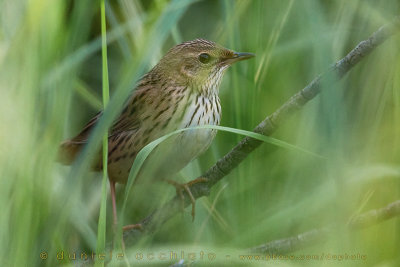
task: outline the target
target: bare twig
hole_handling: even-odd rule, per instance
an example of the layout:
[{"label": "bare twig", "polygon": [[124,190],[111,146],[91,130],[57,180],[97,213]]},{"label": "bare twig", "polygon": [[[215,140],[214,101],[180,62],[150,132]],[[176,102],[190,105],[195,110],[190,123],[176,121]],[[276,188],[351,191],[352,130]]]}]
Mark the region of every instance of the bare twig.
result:
[{"label": "bare twig", "polygon": [[[326,241],[330,235],[335,233],[335,225],[317,229],[302,233],[296,236],[269,242],[250,249],[250,253],[269,254],[283,254],[296,251],[296,250],[301,249]],[[380,222],[400,215],[400,199],[383,208],[369,211],[365,213],[353,217],[347,225],[350,230],[359,230],[376,224]]]},{"label": "bare twig", "polygon": [[283,239],[276,240],[266,243],[250,249],[250,253],[265,254],[274,254],[278,255],[296,251],[297,250],[311,246],[317,243],[320,243],[326,241],[329,235],[332,231],[331,227],[325,227],[323,228],[310,230],[310,231],[299,234],[295,236]]},{"label": "bare twig", "polygon": [[[331,82],[340,80],[348,71],[381,44],[400,30],[400,16],[397,16],[392,23],[385,25],[380,28],[367,39],[361,42],[343,58],[337,62],[328,70],[314,79],[311,83],[294,95],[285,103],[273,113],[264,119],[254,130],[254,132],[266,135],[271,135],[280,125],[286,121],[288,117],[300,110],[305,104],[316,96],[321,90],[321,84],[325,81]],[[235,168],[255,149],[260,146],[261,142],[251,138],[245,137],[228,153],[220,159],[205,173],[200,177],[207,177],[208,183],[196,183],[189,188],[196,199],[203,196],[208,195],[212,187]],[[147,232],[154,232],[159,226],[167,221],[181,210],[181,199],[175,197],[159,209],[153,212],[140,222],[143,227],[143,232],[139,232],[135,230],[128,231],[124,233],[124,238],[127,245],[135,241]],[[189,198],[185,194],[185,206],[190,204]]]},{"label": "bare twig", "polygon": [[392,203],[383,208],[376,210],[372,210],[368,212],[358,215],[352,218],[349,223],[349,227],[352,229],[359,229],[371,226],[385,220],[387,220],[396,216],[400,215],[400,200],[397,201]]}]

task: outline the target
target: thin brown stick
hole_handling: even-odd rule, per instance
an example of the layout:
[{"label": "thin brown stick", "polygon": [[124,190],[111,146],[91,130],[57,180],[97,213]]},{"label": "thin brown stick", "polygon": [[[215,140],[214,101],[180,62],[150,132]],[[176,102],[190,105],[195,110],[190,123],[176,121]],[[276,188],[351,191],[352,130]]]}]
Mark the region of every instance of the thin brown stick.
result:
[{"label": "thin brown stick", "polygon": [[[305,232],[295,236],[266,243],[250,249],[250,253],[265,254],[284,254],[308,247],[319,243],[327,241],[329,236],[336,233],[335,229],[335,225],[334,225]],[[387,220],[400,215],[400,199],[383,208],[369,211],[367,212],[353,217],[347,225],[349,230],[359,230],[376,224],[382,221]]]},{"label": "thin brown stick", "polygon": [[[369,54],[377,47],[400,30],[400,16],[397,16],[392,22],[381,27],[367,39],[361,42],[343,58],[337,62],[329,69],[315,78],[311,83],[294,95],[285,103],[273,113],[264,119],[254,130],[254,132],[266,135],[270,135],[283,123],[292,115],[302,108],[305,104],[318,95],[322,88],[321,84],[325,82],[330,84],[341,79],[348,71]],[[254,150],[263,142],[245,136],[229,153],[220,159],[206,172],[201,176],[208,179],[208,183],[199,183],[189,187],[195,199],[203,196],[208,195],[212,187],[235,168]],[[154,211],[140,222],[143,227],[143,232],[139,233],[135,230],[125,232],[124,237],[126,244],[135,243],[145,232],[154,232],[161,225],[181,211],[182,204],[180,198],[175,197],[164,205],[159,209]],[[185,206],[190,204],[187,194],[185,194]]]}]

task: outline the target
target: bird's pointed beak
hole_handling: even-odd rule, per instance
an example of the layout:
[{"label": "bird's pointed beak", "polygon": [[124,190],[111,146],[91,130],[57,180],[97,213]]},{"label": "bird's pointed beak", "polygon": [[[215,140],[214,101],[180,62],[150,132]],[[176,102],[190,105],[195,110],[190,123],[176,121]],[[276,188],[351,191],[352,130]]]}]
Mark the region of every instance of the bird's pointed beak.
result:
[{"label": "bird's pointed beak", "polygon": [[232,64],[239,61],[246,60],[255,56],[256,55],[252,53],[242,52],[234,52],[233,54],[228,57],[222,59],[225,64]]}]

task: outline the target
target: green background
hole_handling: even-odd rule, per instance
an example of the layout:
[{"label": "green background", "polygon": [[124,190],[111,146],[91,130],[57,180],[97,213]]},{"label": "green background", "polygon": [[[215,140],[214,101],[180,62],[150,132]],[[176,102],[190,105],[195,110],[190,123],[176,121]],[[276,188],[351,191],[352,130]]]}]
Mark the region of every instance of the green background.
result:
[{"label": "green background", "polygon": [[[366,255],[366,260],[286,260],[278,262],[285,265],[347,266],[370,265],[399,266],[400,222],[398,217],[361,230],[352,230],[345,226],[351,217],[375,208],[381,208],[400,198],[400,38],[398,34],[387,41],[361,62],[338,83],[324,83],[322,93],[282,125],[273,137],[324,156],[324,160],[268,144],[263,145],[249,156],[243,163],[213,188],[209,197],[198,199],[195,222],[191,222],[190,207],[155,231],[126,253],[134,257],[137,252],[166,253],[184,251],[188,264],[188,253],[196,253],[196,266],[274,265],[277,261],[243,261],[238,258],[246,249],[270,241],[298,235],[303,232],[337,223],[334,235],[316,245],[299,249],[289,255]],[[67,254],[95,251],[101,195],[101,174],[90,172],[84,165],[62,166],[55,161],[59,144],[62,140],[77,134],[86,122],[102,108],[102,76],[100,2],[87,0],[71,1],[42,0],[20,1],[2,0],[0,7],[0,265],[5,266],[48,266],[76,264],[73,260],[57,261],[56,254],[63,250]],[[249,131],[319,74],[345,55],[360,42],[400,13],[399,1],[348,0],[170,1],[146,1],[116,0],[106,2],[106,9],[111,107],[116,113],[123,102],[122,96],[134,87],[135,81],[155,64],[170,47],[183,41],[201,38],[212,40],[235,51],[256,53],[256,58],[235,64],[227,71],[220,89],[222,112],[221,125]],[[176,194],[173,187],[163,183],[151,185],[134,185],[130,195],[124,224],[136,223]],[[204,172],[233,147],[243,137],[232,133],[220,132],[207,152],[177,175],[177,180],[189,181]],[[166,266],[178,261],[133,260],[131,264]],[[110,200],[107,204],[107,243],[112,241]],[[216,254],[216,261],[200,259],[200,251]],[[117,186],[119,210],[123,200],[124,186]],[[38,254],[48,252],[48,259],[42,260]]]}]

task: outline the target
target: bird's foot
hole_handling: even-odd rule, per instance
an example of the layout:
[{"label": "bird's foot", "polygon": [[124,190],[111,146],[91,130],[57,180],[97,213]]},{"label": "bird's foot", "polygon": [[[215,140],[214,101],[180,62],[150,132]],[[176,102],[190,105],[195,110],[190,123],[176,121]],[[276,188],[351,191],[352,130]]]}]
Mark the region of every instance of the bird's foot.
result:
[{"label": "bird's foot", "polygon": [[182,202],[182,209],[184,209],[184,198],[183,191],[185,191],[188,195],[190,199],[192,206],[192,211],[191,213],[192,217],[192,221],[194,221],[195,215],[195,199],[192,193],[191,194],[190,186],[191,186],[198,183],[204,183],[209,181],[207,178],[203,177],[199,177],[187,183],[179,183],[175,181],[171,180],[166,180],[169,184],[173,185],[176,189],[177,194],[180,198]]},{"label": "bird's foot", "polygon": [[[122,230],[123,232],[128,231],[134,229],[142,231],[144,230],[142,224],[140,223],[136,224],[132,224],[128,225],[122,227]],[[126,252],[125,251],[125,247],[126,249],[124,238],[122,235],[122,241],[121,243],[122,247],[122,251]]]},{"label": "bird's foot", "polygon": [[140,224],[133,224],[127,225],[123,227],[123,232],[133,229],[136,229],[142,231],[143,229],[143,228],[142,224],[138,223]]}]

